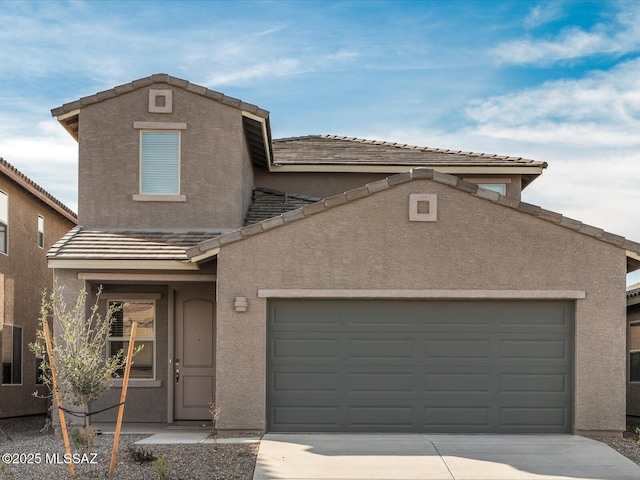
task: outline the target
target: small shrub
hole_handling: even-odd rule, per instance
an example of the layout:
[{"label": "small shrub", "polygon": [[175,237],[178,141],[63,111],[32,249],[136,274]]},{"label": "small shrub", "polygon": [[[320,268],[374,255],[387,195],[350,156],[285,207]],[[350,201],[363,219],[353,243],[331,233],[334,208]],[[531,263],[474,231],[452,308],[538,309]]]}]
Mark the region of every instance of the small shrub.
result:
[{"label": "small shrub", "polygon": [[167,479],[171,469],[173,468],[173,462],[167,460],[165,454],[160,454],[152,463],[152,468],[158,477],[159,480],[165,480]]},{"label": "small shrub", "polygon": [[140,464],[153,462],[158,458],[150,450],[144,447],[136,445],[130,445],[128,448],[129,455],[132,460]]}]

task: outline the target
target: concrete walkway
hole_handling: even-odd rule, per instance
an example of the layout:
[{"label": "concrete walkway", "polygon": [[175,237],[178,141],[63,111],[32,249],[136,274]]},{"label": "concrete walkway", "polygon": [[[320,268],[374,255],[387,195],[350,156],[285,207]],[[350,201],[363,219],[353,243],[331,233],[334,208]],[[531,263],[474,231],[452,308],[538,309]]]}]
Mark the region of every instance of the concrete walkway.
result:
[{"label": "concrete walkway", "polygon": [[[154,444],[158,445],[163,444],[194,444],[198,443],[207,444],[212,444],[214,441],[211,435],[211,426],[206,424],[200,425],[195,421],[188,425],[169,425],[162,423],[126,423],[122,425],[121,434],[127,434],[150,435],[150,436],[134,443],[137,444]],[[260,437],[234,437],[230,438],[217,438],[217,444],[240,443],[260,443]],[[102,434],[108,435],[115,433],[115,423],[95,423],[91,425]]]},{"label": "concrete walkway", "polygon": [[262,439],[253,480],[344,480],[367,479],[404,480],[414,479],[435,480],[511,480],[537,479],[640,480],[640,467],[605,444],[579,436],[565,435],[446,435],[320,434],[267,434]]}]

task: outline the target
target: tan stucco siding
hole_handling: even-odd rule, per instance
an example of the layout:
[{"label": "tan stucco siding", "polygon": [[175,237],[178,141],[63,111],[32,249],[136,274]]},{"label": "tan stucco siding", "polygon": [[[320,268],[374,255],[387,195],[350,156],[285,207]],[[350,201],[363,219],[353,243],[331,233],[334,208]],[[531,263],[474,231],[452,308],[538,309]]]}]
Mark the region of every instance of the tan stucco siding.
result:
[{"label": "tan stucco siding", "polygon": [[[0,190],[8,195],[9,222],[8,227],[8,254],[0,253],[0,333],[4,324],[13,324],[22,327],[22,385],[0,386],[0,417],[7,417],[46,413],[48,401],[35,398],[32,394],[37,389],[44,395],[45,389],[36,386],[36,358],[27,346],[36,340],[40,307],[41,294],[46,289],[51,289],[52,281],[52,273],[47,267],[45,255],[48,249],[73,226],[72,222],[62,217],[50,207],[4,176],[0,174]],[[44,217],[44,248],[38,247],[38,216]],[[2,358],[2,346],[0,341],[0,358]]]},{"label": "tan stucco siding", "polygon": [[[239,110],[165,84],[158,84],[85,107],[80,111],[79,156],[79,224],[88,227],[151,228],[230,228],[242,225],[244,200],[243,195],[243,146],[242,114]],[[186,195],[186,202],[149,202],[133,201],[133,195],[139,193],[140,145],[140,128],[134,128],[134,122],[161,122],[186,123],[186,128],[181,130],[180,169],[180,194]],[[148,113],[150,89],[169,89],[173,91],[173,114]]]},{"label": "tan stucco siding", "polygon": [[[220,424],[221,428],[264,428],[265,409],[266,299],[256,296],[260,289],[310,289],[579,290],[587,292],[585,300],[577,300],[575,360],[575,430],[624,430],[625,304],[620,292],[625,290],[625,254],[623,250],[570,230],[427,180],[418,180],[390,189],[236,243],[223,246],[218,258],[218,351],[217,404],[224,409]],[[409,193],[434,193],[438,195],[438,222],[408,222]],[[234,296],[247,296],[250,309],[245,313],[235,313],[232,305]]]},{"label": "tan stucco siding", "polygon": [[[390,174],[384,173],[319,173],[269,172],[264,168],[255,168],[256,186],[268,188],[289,193],[305,194],[322,198],[343,193],[349,190],[357,188],[365,184],[386,178]],[[484,175],[471,173],[456,175],[464,179],[468,178],[473,183],[481,183],[485,181],[489,183],[502,183],[493,181],[503,177],[506,188],[506,197],[521,199],[521,175]],[[407,171],[413,168],[408,166]]]}]

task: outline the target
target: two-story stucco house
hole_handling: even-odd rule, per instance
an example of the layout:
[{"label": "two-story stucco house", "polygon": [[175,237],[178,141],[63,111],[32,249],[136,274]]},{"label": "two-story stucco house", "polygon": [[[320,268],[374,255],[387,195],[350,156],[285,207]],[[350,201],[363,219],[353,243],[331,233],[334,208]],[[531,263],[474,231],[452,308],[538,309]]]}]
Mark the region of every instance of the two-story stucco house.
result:
[{"label": "two-story stucco house", "polygon": [[[50,250],[47,261],[72,298],[83,285],[94,291],[103,284],[102,302],[128,302],[106,350],[112,352],[125,346],[131,320],[141,321],[138,340],[145,347],[133,366],[125,421],[168,422],[209,418],[209,401],[222,408],[219,428],[271,431],[478,432],[544,432],[623,431],[625,421],[625,273],[640,266],[640,244],[522,201],[520,192],[541,173],[547,164],[520,158],[425,148],[344,137],[318,136],[272,140],[267,110],[164,74],[157,74],[64,105],[51,112],[79,142],[79,223]],[[111,392],[95,408],[117,403],[120,393],[117,379]],[[103,413],[98,419],[113,419],[113,413]]]},{"label": "two-story stucco house", "polygon": [[0,357],[2,366],[0,388],[0,418],[23,416],[46,413],[48,406],[47,400],[34,397],[33,393],[37,390],[44,396],[47,392],[40,384],[37,360],[27,346],[35,341],[40,311],[41,296],[44,290],[52,288],[52,272],[47,268],[46,252],[60,237],[76,224],[76,217],[72,211],[5,160],[0,157]]}]

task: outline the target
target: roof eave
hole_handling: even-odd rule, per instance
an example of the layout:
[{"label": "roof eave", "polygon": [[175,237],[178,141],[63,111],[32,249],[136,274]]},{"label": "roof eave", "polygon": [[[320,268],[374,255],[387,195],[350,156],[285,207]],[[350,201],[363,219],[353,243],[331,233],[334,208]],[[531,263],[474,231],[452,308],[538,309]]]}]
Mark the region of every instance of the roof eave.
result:
[{"label": "roof eave", "polygon": [[188,260],[183,261],[175,260],[151,260],[113,259],[79,259],[49,258],[47,261],[49,268],[56,269],[75,269],[79,270],[86,269],[125,270],[170,270],[189,271],[200,270],[197,264]]}]

